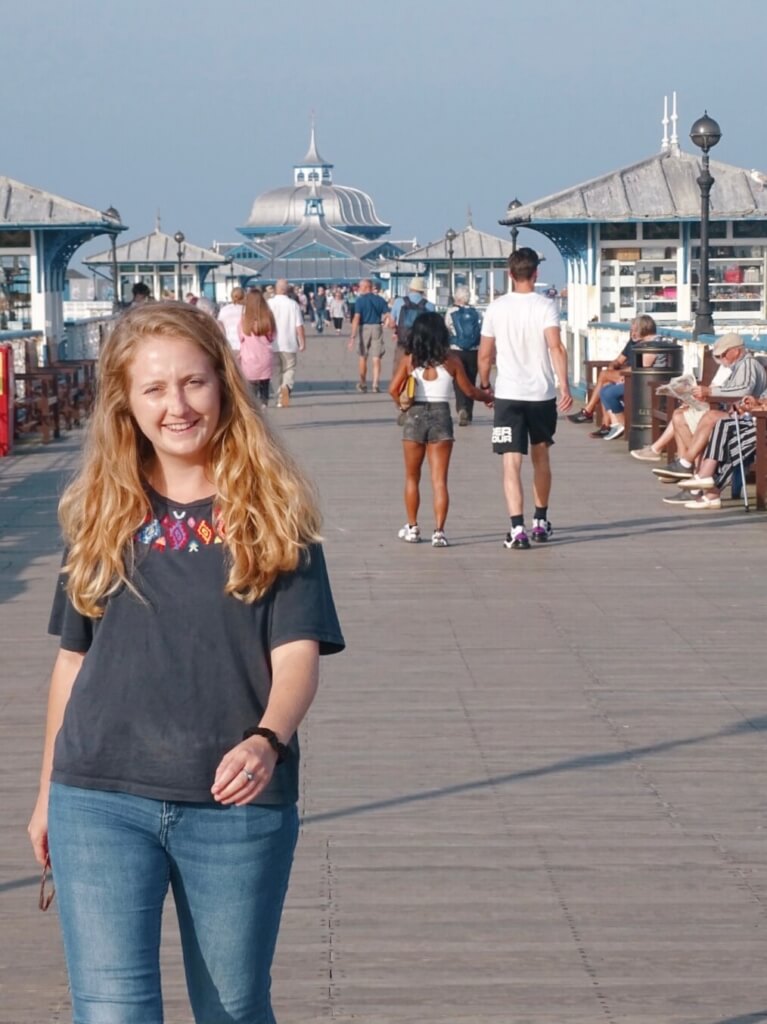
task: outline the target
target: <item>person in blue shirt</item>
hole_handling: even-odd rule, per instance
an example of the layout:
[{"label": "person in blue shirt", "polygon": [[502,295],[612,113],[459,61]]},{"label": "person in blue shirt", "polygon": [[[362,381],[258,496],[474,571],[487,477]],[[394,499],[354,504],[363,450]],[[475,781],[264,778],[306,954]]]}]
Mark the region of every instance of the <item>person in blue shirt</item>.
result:
[{"label": "person in blue shirt", "polygon": [[372,280],[366,279],[360,282],[355,304],[348,347],[351,352],[356,344],[359,357],[359,379],[356,390],[364,394],[367,390],[367,368],[368,358],[372,358],[372,393],[380,392],[380,380],[382,360],[385,351],[384,346],[383,321],[389,312],[388,304],[382,296],[374,294]]}]

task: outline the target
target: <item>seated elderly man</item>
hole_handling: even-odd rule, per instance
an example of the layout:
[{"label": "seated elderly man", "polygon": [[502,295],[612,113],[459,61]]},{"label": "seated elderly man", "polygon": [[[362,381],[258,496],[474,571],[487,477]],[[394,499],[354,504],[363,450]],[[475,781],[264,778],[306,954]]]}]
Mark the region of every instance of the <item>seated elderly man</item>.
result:
[{"label": "seated elderly man", "polygon": [[[688,491],[690,495],[684,506],[689,509],[721,509],[721,491],[731,477],[735,468],[741,461],[745,462],[753,456],[756,450],[757,423],[747,414],[757,409],[767,410],[767,391],[758,398],[748,396],[744,398],[732,415],[717,422],[703,454],[697,475],[680,482],[680,487]],[[740,421],[738,430],[734,418],[745,413]],[[697,491],[697,497],[692,496]]]},{"label": "seated elderly man", "polygon": [[[684,430],[690,441],[694,432],[707,410],[702,411],[687,405],[680,405],[673,413],[660,437],[649,445],[641,448],[631,450],[629,454],[638,461],[662,462],[661,453],[667,446],[676,441],[676,437]],[[710,384],[716,388],[725,382],[730,376],[731,372],[729,368],[720,363]],[[672,482],[669,477],[666,482]]]},{"label": "seated elderly man", "polygon": [[[713,358],[721,365],[730,369],[730,375],[723,384],[705,386],[701,384],[692,391],[695,398],[713,400],[720,398],[724,401],[759,396],[767,389],[767,372],[764,367],[746,348],[742,336],[731,332],[718,339],[712,349]],[[703,452],[717,423],[730,415],[728,410],[712,409],[702,414],[696,426],[691,431],[686,414],[690,410],[678,409],[672,416],[678,453],[677,459],[662,468],[656,468],[651,471],[663,481],[668,482],[689,479],[695,475],[694,463]],[[691,499],[683,493],[663,500],[669,504],[684,504]]]}]

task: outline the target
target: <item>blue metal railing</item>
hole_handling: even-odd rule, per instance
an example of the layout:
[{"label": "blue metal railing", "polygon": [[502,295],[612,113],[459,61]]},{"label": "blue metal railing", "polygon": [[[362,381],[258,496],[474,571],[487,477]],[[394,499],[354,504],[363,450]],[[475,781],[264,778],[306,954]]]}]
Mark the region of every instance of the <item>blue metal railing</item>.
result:
[{"label": "blue metal railing", "polygon": [[0,343],[33,338],[39,338],[43,336],[43,332],[38,330],[24,330],[14,331],[0,330]]}]

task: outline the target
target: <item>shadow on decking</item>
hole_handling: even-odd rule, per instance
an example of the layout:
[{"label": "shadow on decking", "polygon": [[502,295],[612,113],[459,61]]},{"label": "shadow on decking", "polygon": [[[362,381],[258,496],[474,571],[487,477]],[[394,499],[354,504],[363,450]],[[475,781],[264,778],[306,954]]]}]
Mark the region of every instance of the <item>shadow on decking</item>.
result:
[{"label": "shadow on decking", "polygon": [[759,733],[767,731],[767,714],[755,718],[743,720],[716,732],[617,751],[603,752],[560,760],[551,764],[438,788],[356,805],[332,811],[309,814],[302,819],[302,824],[306,825],[425,802],[567,772],[609,767],[697,745],[721,738],[755,732]]}]

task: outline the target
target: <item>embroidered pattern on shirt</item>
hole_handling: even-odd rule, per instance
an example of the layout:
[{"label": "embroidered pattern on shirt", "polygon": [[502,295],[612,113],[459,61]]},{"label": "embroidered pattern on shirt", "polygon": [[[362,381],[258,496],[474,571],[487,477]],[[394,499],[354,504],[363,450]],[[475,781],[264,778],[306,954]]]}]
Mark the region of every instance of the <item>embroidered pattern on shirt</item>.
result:
[{"label": "embroidered pattern on shirt", "polygon": [[199,552],[202,546],[223,543],[220,534],[222,523],[222,518],[219,510],[213,509],[213,525],[204,518],[198,519],[192,515],[187,516],[186,510],[171,509],[162,519],[148,515],[141,527],[134,536],[134,542],[141,545],[150,546],[155,550],[186,551],[193,554]]}]

